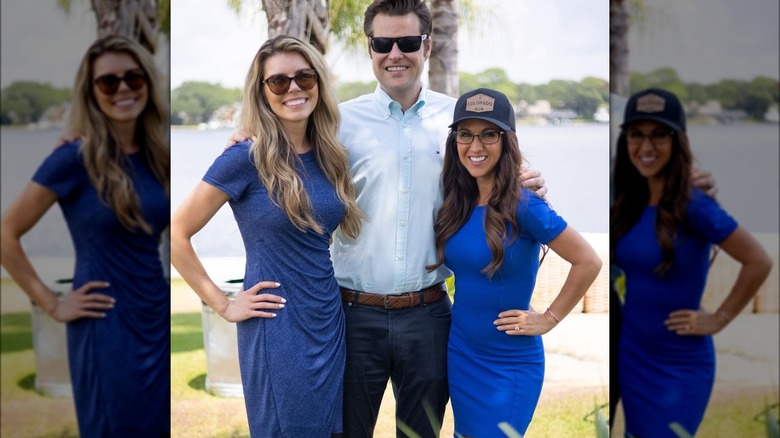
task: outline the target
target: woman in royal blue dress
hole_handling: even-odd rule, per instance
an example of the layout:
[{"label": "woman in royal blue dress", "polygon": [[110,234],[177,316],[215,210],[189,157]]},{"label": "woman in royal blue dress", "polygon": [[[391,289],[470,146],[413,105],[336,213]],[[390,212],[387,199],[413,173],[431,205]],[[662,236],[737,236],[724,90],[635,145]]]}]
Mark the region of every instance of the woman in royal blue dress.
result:
[{"label": "woman in royal blue dress", "polygon": [[[533,415],[541,390],[544,374],[544,354],[541,336],[556,326],[580,300],[596,277],[601,267],[601,260],[587,242],[538,196],[520,186],[519,177],[522,158],[516,134],[514,112],[505,95],[491,89],[477,89],[462,95],[457,102],[450,134],[447,140],[441,181],[443,201],[436,220],[436,243],[439,260],[428,269],[434,269],[443,263],[454,272],[456,295],[454,300],[448,350],[448,378],[456,435],[468,437],[506,437],[497,425],[505,421],[520,433],[525,433]],[[571,264],[572,268],[560,292],[544,313],[538,313],[529,307],[538,269],[541,245],[546,245]]]},{"label": "woman in royal blue dress", "polygon": [[[2,263],[11,276],[39,307],[56,320],[67,323],[68,359],[80,437],[153,437],[170,435],[170,293],[159,255],[160,234],[169,225],[169,160],[167,110],[161,97],[160,80],[152,56],[138,44],[117,35],[98,39],[84,55],[74,84],[70,127],[82,135],[82,140],[59,146],[47,157],[24,190],[4,215],[2,225]],[[59,299],[39,277],[21,245],[21,237],[34,226],[55,202],[60,205],[74,244],[76,259],[72,290]]]},{"label": "woman in royal blue dress", "polygon": [[[355,202],[346,149],[338,143],[339,111],[324,58],[312,46],[292,37],[279,36],[265,42],[258,51],[247,76],[239,126],[254,141],[241,143],[224,150],[172,218],[171,251],[173,265],[201,299],[227,321],[237,322],[239,364],[251,436],[264,437],[328,437],[342,432],[342,397],[345,360],[344,318],[340,295],[330,258],[329,243],[331,234],[339,225],[345,234],[356,238],[362,215]],[[244,288],[233,300],[227,298],[202,267],[190,240],[226,202],[232,209],[246,249]]]},{"label": "woman in royal blue dress", "polygon": [[[712,337],[736,317],[754,295],[769,273],[772,262],[759,243],[711,198],[691,186],[690,175],[693,159],[687,135],[684,109],[675,94],[659,89],[648,89],[631,96],[627,103],[622,130],[618,140],[614,171],[615,200],[611,213],[611,241],[613,262],[626,274],[625,295],[618,351],[618,362],[621,396],[625,417],[626,436],[649,438],[678,436],[669,426],[676,422],[693,436],[704,415],[714,382],[715,358]],[[728,296],[712,314],[701,308],[700,304],[706,281],[711,244],[716,244],[743,266]]]}]

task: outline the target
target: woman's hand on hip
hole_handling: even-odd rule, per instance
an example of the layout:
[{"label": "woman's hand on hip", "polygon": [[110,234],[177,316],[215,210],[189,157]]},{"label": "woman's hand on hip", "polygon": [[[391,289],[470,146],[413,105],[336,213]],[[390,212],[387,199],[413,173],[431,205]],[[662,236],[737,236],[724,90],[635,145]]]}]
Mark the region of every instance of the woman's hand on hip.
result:
[{"label": "woman's hand on hip", "polygon": [[555,327],[556,321],[550,319],[544,314],[538,313],[534,311],[527,311],[512,309],[500,313],[497,320],[493,322],[497,329],[504,332],[508,335],[516,335],[532,336],[545,334]]},{"label": "woman's hand on hip", "polygon": [[109,287],[109,283],[104,281],[90,281],[74,291],[67,293],[62,297],[58,299],[56,306],[49,313],[52,318],[59,322],[68,322],[82,318],[104,318],[106,315],[105,311],[113,308],[115,300],[109,295],[98,293],[89,293],[91,290]]},{"label": "woman's hand on hip", "polygon": [[256,284],[247,290],[241,290],[234,299],[230,299],[221,316],[229,322],[237,322],[256,317],[261,318],[273,318],[278,315],[274,312],[284,308],[286,301],[283,297],[268,293],[261,293],[266,289],[274,289],[280,287],[279,283],[271,281],[261,281]]},{"label": "woman's hand on hip", "polygon": [[712,335],[717,333],[723,329],[727,323],[719,315],[702,310],[681,309],[670,313],[668,319],[663,322],[669,331],[673,331],[682,336],[693,336]]}]

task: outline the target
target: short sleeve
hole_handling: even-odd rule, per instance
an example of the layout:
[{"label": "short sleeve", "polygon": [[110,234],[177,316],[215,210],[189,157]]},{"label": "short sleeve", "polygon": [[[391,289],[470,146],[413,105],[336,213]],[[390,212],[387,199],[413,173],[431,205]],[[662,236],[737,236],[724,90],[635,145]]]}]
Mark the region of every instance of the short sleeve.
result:
[{"label": "short sleeve", "polygon": [[528,234],[543,244],[547,244],[558,236],[567,226],[566,221],[561,217],[542,199],[537,195],[526,189],[522,189],[517,214],[520,228],[522,234]]},{"label": "short sleeve", "polygon": [[258,180],[256,168],[250,156],[249,151],[251,143],[247,141],[228,148],[218,157],[210,167],[202,179],[209,184],[226,193],[234,201],[240,199],[251,183]]},{"label": "short sleeve", "polygon": [[83,175],[85,171],[79,156],[79,142],[70,142],[56,148],[43,162],[34,174],[32,180],[51,190],[61,199],[66,199],[77,189],[80,180],[79,176]]},{"label": "short sleeve", "polygon": [[698,190],[694,190],[692,196],[689,206],[689,218],[690,224],[695,233],[702,235],[708,241],[715,244],[719,244],[738,228],[738,223],[724,210],[720,206],[715,200]]}]

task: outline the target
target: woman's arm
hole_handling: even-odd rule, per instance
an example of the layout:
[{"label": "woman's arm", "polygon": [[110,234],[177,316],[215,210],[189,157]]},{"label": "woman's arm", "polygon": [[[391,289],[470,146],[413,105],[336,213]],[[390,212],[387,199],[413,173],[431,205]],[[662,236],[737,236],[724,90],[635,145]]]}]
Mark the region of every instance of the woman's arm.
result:
[{"label": "woman's arm", "polygon": [[105,281],[90,281],[74,292],[65,295],[62,299],[58,299],[39,276],[32,265],[21,244],[21,239],[43,216],[57,200],[57,195],[49,189],[31,180],[2,217],[2,232],[0,240],[0,260],[9,274],[30,299],[54,319],[61,322],[71,321],[82,317],[101,318],[105,316],[104,312],[98,311],[112,308],[114,300],[109,295],[88,292],[93,289],[109,286]]},{"label": "woman's arm", "polygon": [[676,332],[681,335],[712,335],[722,330],[729,322],[735,318],[750,301],[768,276],[772,267],[772,261],[763,248],[750,234],[747,230],[739,226],[723,241],[719,245],[726,253],[742,265],[736,280],[729,294],[720,306],[713,314],[702,310],[683,309],[671,313],[665,323],[668,329]]},{"label": "woman's arm", "polygon": [[540,335],[548,332],[569,313],[584,295],[597,276],[602,266],[602,261],[587,241],[575,230],[568,225],[558,236],[549,243],[550,248],[572,265],[568,275],[560,291],[547,310],[542,314],[530,311],[511,310],[499,313],[499,319],[494,322],[499,329],[515,335]]},{"label": "woman's arm", "polygon": [[240,292],[234,301],[227,298],[218,286],[208,275],[197,255],[191,242],[191,238],[205,226],[217,212],[230,199],[226,193],[205,182],[201,181],[187,197],[173,215],[171,223],[171,262],[185,281],[201,299],[227,321],[236,322],[255,317],[273,318],[277,314],[268,312],[260,309],[271,309],[278,310],[284,307],[284,299],[276,295],[257,293],[262,289],[279,287],[278,283],[267,281],[258,283],[246,291]]}]

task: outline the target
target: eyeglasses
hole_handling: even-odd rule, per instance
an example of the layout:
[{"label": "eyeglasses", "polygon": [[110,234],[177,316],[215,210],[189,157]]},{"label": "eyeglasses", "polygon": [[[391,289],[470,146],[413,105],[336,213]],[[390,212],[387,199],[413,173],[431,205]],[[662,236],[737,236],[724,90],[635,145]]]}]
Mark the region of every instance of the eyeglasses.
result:
[{"label": "eyeglasses", "polygon": [[423,41],[427,40],[428,35],[424,34],[423,35],[413,36],[407,36],[394,38],[384,37],[369,37],[370,46],[374,52],[382,54],[390,53],[392,51],[393,45],[397,43],[400,51],[406,53],[411,53],[419,50]]},{"label": "eyeglasses", "polygon": [[670,141],[675,131],[663,129],[656,129],[649,134],[645,134],[638,130],[629,130],[626,136],[629,143],[637,145],[642,145],[647,137],[653,145],[665,144]]},{"label": "eyeglasses", "polygon": [[499,141],[503,132],[490,130],[491,131],[485,131],[478,135],[476,135],[468,131],[464,130],[460,130],[455,132],[455,138],[457,143],[462,144],[472,144],[474,137],[479,137],[482,144],[486,145],[495,143]]},{"label": "eyeglasses", "polygon": [[293,79],[301,90],[310,90],[317,84],[318,78],[318,73],[313,69],[302,69],[295,72],[294,76],[288,76],[281,74],[273,75],[261,82],[267,84],[271,92],[277,95],[284,95],[288,90]]},{"label": "eyeglasses", "polygon": [[118,90],[121,82],[124,81],[129,88],[134,91],[138,90],[147,84],[147,75],[141,68],[126,71],[123,76],[118,76],[114,74],[106,74],[94,79],[94,83],[103,94],[108,95],[114,95]]}]

